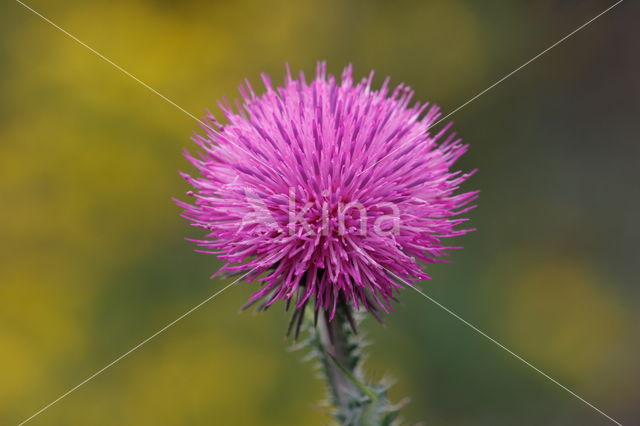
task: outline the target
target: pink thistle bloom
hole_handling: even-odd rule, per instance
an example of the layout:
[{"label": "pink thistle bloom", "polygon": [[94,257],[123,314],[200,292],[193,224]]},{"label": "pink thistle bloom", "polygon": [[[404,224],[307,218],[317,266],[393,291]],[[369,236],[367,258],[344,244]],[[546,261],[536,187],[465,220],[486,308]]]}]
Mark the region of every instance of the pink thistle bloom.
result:
[{"label": "pink thistle bloom", "polygon": [[358,83],[353,82],[351,65],[345,69],[340,80],[326,73],[326,63],[319,63],[314,81],[307,82],[303,73],[293,79],[288,68],[283,87],[274,87],[267,75],[261,75],[267,92],[257,96],[248,81],[240,89],[243,100],[235,112],[227,102],[220,105],[228,124],[223,125],[208,112],[203,135],[194,134],[193,139],[203,151],[197,156],[185,155],[200,172],[200,177],[183,176],[193,187],[194,204],[178,203],[184,210],[183,216],[208,232],[205,240],[195,240],[202,252],[215,254],[226,262],[221,271],[248,274],[245,280],[259,283],[261,287],[250,299],[248,304],[262,299],[264,309],[280,298],[302,310],[310,300],[331,319],[340,303],[368,310],[375,315],[379,308],[388,313],[403,280],[411,284],[428,278],[417,261],[433,263],[454,247],[443,246],[441,239],[463,235],[472,229],[457,229],[466,219],[458,217],[469,209],[478,192],[455,193],[470,174],[451,170],[454,162],[468,149],[446,126],[435,134],[429,131],[440,115],[438,107],[417,103],[409,105],[414,92],[402,84],[391,91],[388,77],[377,91],[372,88],[373,73]]}]

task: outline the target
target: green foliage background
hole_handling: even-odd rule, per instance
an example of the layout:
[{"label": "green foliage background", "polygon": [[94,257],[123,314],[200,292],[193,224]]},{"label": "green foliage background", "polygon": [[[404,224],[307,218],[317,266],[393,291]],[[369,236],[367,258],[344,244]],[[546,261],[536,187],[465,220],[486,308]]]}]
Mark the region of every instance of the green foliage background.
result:
[{"label": "green foliage background", "polygon": [[[220,264],[214,257],[195,254],[183,237],[197,235],[180,217],[170,197],[182,197],[187,188],[176,172],[189,169],[181,154],[197,124],[187,116],[98,58],[12,0],[0,4],[0,424],[16,424],[226,284],[222,279],[207,280]],[[460,167],[481,169],[468,186],[483,190],[472,224],[480,229],[460,242],[467,248],[452,254],[453,263],[427,267],[434,280],[423,286],[429,294],[626,425],[640,420],[637,398],[640,384],[638,290],[639,127],[640,61],[633,32],[640,8],[629,0],[452,117],[459,133],[472,147]],[[224,95],[233,98],[244,76],[257,84],[263,70],[280,82],[285,62],[311,73],[317,60],[326,59],[334,74],[350,61],[360,76],[375,68],[379,83],[386,74],[417,89],[416,99],[433,101],[450,111],[611,4],[605,1],[385,1],[175,2],[166,0],[68,1],[31,0],[27,3],[198,117]],[[314,403],[324,395],[322,385],[283,339],[286,317],[279,308],[257,316],[236,311],[253,289],[246,283],[229,290],[33,420],[33,425],[323,425],[330,421]],[[413,397],[402,413],[407,423],[425,420],[428,425],[607,425],[603,417],[415,293],[406,290],[402,304],[383,328],[372,322],[366,325],[374,343],[368,363],[371,374],[397,377],[392,398]]]}]

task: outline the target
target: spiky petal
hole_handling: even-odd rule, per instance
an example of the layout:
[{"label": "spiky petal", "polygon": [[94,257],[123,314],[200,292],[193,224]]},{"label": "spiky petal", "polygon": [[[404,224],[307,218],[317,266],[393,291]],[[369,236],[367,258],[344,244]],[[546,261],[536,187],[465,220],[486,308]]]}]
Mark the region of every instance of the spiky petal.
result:
[{"label": "spiky petal", "polygon": [[390,302],[403,286],[396,277],[411,283],[428,278],[416,261],[435,262],[449,250],[440,240],[471,231],[457,228],[465,219],[457,217],[468,210],[477,192],[455,193],[470,174],[452,170],[453,163],[468,149],[446,126],[435,134],[430,128],[440,116],[438,107],[411,102],[413,91],[402,85],[390,90],[388,77],[377,91],[372,88],[373,73],[359,82],[354,82],[351,65],[345,69],[340,80],[326,73],[326,65],[319,62],[315,78],[308,83],[302,73],[295,79],[288,70],[283,87],[274,87],[267,75],[261,76],[267,91],[257,96],[248,81],[240,89],[243,99],[235,111],[227,102],[219,104],[227,121],[224,126],[209,112],[202,134],[194,134],[193,139],[202,150],[198,156],[185,155],[201,174],[197,177],[182,174],[194,188],[194,204],[177,202],[185,209],[183,215],[197,226],[207,230],[206,239],[196,241],[205,253],[213,253],[226,262],[221,270],[231,272],[248,272],[247,281],[258,281],[262,288],[251,297],[250,302],[262,299],[265,307],[279,300],[293,301],[299,309],[310,300],[332,318],[339,300],[374,312],[379,308],[386,312],[392,309]]}]

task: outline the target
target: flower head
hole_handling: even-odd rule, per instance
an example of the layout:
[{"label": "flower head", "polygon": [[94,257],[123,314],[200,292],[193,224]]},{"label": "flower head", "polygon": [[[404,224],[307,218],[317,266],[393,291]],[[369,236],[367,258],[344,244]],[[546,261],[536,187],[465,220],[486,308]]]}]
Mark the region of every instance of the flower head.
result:
[{"label": "flower head", "polygon": [[198,156],[185,155],[201,174],[197,177],[182,175],[193,187],[194,204],[178,202],[184,209],[184,217],[207,231],[206,239],[195,241],[205,253],[213,253],[226,262],[221,271],[247,273],[246,280],[259,282],[261,287],[249,301],[262,300],[265,307],[281,298],[301,309],[310,301],[331,318],[341,303],[373,312],[392,309],[390,302],[404,285],[428,278],[417,261],[436,262],[449,249],[440,240],[470,232],[457,226],[466,220],[459,217],[477,196],[477,192],[455,193],[470,174],[452,170],[453,163],[468,149],[449,130],[450,124],[433,134],[430,128],[440,116],[438,107],[417,103],[409,105],[414,92],[402,85],[390,90],[388,77],[377,91],[372,86],[373,74],[357,83],[353,81],[351,65],[345,69],[340,80],[326,73],[326,65],[319,62],[314,80],[307,83],[303,74],[294,79],[288,69],[283,87],[274,87],[268,76],[262,75],[267,92],[257,96],[248,81],[240,90],[243,100],[235,112],[227,102],[220,105],[227,122],[222,125],[210,112],[203,124],[204,135],[195,134],[193,140],[203,149]]}]

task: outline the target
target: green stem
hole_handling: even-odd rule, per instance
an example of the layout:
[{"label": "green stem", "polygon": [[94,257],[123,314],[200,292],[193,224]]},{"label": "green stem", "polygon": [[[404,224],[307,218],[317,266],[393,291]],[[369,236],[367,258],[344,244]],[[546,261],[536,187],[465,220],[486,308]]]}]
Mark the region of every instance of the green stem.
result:
[{"label": "green stem", "polygon": [[352,397],[358,393],[360,389],[355,382],[357,362],[357,356],[353,333],[348,327],[346,316],[340,311],[331,322],[322,317],[316,329],[321,349],[319,354],[329,390],[333,397],[333,402],[339,412],[347,412]]},{"label": "green stem", "polygon": [[313,348],[312,355],[317,359],[329,392],[330,403],[333,408],[333,416],[341,426],[383,426],[392,424],[398,413],[399,407],[390,405],[387,398],[387,386],[380,384],[370,384],[365,381],[361,370],[362,356],[362,339],[354,330],[357,320],[353,318],[348,306],[341,305],[332,321],[328,321],[323,312],[318,313],[319,317],[316,325],[312,313],[307,312],[305,328],[308,332],[308,339],[304,342]]}]

